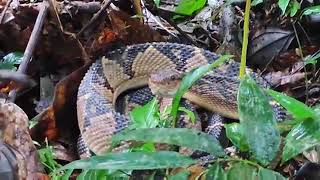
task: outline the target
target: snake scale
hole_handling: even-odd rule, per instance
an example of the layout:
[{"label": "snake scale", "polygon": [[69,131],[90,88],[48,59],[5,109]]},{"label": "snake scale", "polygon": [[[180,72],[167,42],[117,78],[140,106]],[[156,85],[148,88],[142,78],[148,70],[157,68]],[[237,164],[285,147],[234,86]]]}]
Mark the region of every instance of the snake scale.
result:
[{"label": "snake scale", "polygon": [[[185,73],[195,68],[205,64],[214,62],[219,56],[209,51],[188,45],[163,42],[155,43],[138,44],[130,46],[110,52],[92,64],[79,86],[77,104],[78,125],[85,145],[96,154],[104,154],[110,146],[110,139],[112,135],[118,133],[128,126],[130,122],[130,117],[116,111],[115,106],[116,101],[121,94],[130,89],[134,89],[148,86],[148,80],[151,74],[167,70],[173,70],[178,72]],[[236,98],[239,81],[237,77],[239,70],[239,63],[233,61],[229,61],[220,67],[211,71],[204,77],[196,82],[194,86],[184,95],[185,98],[205,108],[227,117],[238,119]],[[262,78],[258,78],[261,84],[266,84]]]}]

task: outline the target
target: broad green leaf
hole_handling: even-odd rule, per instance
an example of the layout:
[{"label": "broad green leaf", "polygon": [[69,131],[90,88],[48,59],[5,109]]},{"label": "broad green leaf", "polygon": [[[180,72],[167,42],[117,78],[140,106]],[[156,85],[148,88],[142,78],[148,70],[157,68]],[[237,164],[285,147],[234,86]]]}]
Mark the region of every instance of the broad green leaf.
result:
[{"label": "broad green leaf", "polygon": [[232,123],[228,124],[225,124],[226,132],[227,137],[230,139],[233,144],[234,145],[239,148],[242,152],[245,152],[249,150],[249,147],[246,141],[244,134],[243,129],[241,125],[242,124],[236,123]]},{"label": "broad green leaf", "polygon": [[94,156],[88,159],[74,161],[60,168],[60,170],[69,169],[103,169],[126,170],[137,170],[158,169],[167,168],[184,167],[196,163],[196,161],[188,157],[182,155],[176,152],[164,151],[160,151],[158,152],[154,152],[150,153],[144,152],[133,152],[115,153],[111,153],[101,156]]},{"label": "broad green leaf", "polygon": [[320,5],[318,5],[316,6],[308,7],[304,9],[302,14],[301,17],[304,15],[319,14],[320,12]]},{"label": "broad green leaf", "polygon": [[113,173],[108,170],[102,169],[93,169],[89,170],[82,170],[82,172],[78,175],[76,179],[79,180],[86,180],[90,179],[90,180],[94,179],[101,180],[113,180],[118,179],[125,180],[129,180],[129,176],[123,172],[117,171],[113,172]]},{"label": "broad green leaf", "polygon": [[270,170],[271,169],[260,168],[258,174],[259,178],[257,179],[262,180],[285,180],[287,179],[280,174],[280,173]]},{"label": "broad green leaf", "polygon": [[154,0],[156,6],[159,7],[160,5],[160,0]]},{"label": "broad green leaf", "polygon": [[17,65],[20,64],[23,56],[23,53],[19,52],[14,52],[10,53],[5,56],[4,56],[2,60],[0,60],[0,69],[13,70],[17,70],[17,68],[13,65]]},{"label": "broad green leaf", "polygon": [[251,6],[255,6],[263,2],[263,0],[253,0],[251,4]]},{"label": "broad green leaf", "polygon": [[206,0],[181,0],[176,8],[175,13],[185,15],[191,16],[194,12],[199,10],[203,8],[206,3]]},{"label": "broad green leaf", "polygon": [[246,76],[241,80],[238,95],[238,111],[239,115],[240,123],[243,129],[244,135],[249,146],[249,149],[255,159],[262,164],[266,165],[274,159],[276,155],[279,148],[280,142],[280,134],[276,127],[277,125],[276,119],[272,108],[266,95],[256,84],[249,76]]},{"label": "broad green leaf", "polygon": [[3,61],[1,62],[5,63],[8,63],[18,65],[21,63],[23,55],[23,53],[19,52],[14,52],[10,53],[3,57]]},{"label": "broad green leaf", "polygon": [[91,170],[89,171],[88,171],[85,177],[85,179],[96,180],[95,174],[95,170]]},{"label": "broad green leaf", "polygon": [[1,69],[6,70],[13,70],[14,71],[18,69],[13,65],[15,64],[8,63],[4,63],[0,62],[0,71]]},{"label": "broad green leaf", "polygon": [[108,172],[105,170],[95,170],[95,175],[98,180],[105,179],[106,179],[107,175],[108,177]]},{"label": "broad green leaf", "polygon": [[112,142],[117,143],[121,141],[132,141],[130,140],[139,141],[143,141],[160,143],[164,143],[176,145],[190,148],[194,150],[201,150],[210,153],[219,157],[224,157],[225,155],[224,151],[220,144],[218,140],[207,134],[200,131],[197,131],[193,129],[181,128],[150,128],[146,129],[140,129],[124,131],[113,136],[112,138]]},{"label": "broad green leaf", "polygon": [[152,98],[154,99],[152,100],[145,105],[141,107],[134,108],[130,113],[133,123],[131,127],[129,127],[133,129],[136,128],[153,128],[157,126],[159,122],[159,117],[157,114],[157,113],[159,110],[159,106],[158,106],[156,98]]},{"label": "broad green leaf", "polygon": [[318,61],[320,58],[320,51],[318,51],[314,54],[312,54],[312,55],[305,58],[304,63],[305,65],[310,64],[311,64],[315,65]]},{"label": "broad green leaf", "polygon": [[246,180],[256,180],[257,172],[256,173],[256,168],[245,163],[239,162],[240,163],[233,164],[231,168],[228,170],[226,175],[228,180],[237,180],[241,179]]},{"label": "broad green leaf", "polygon": [[279,0],[278,3],[278,5],[282,11],[282,15],[284,15],[289,4],[290,0]]},{"label": "broad green leaf", "polygon": [[214,68],[215,68],[221,65],[227,60],[231,58],[233,56],[227,55],[223,55],[225,56],[222,56],[211,64],[206,64],[208,65],[201,66],[192,70],[184,76],[178,89],[173,99],[171,113],[172,116],[174,121],[175,121],[177,114],[180,102],[181,99],[183,95],[196,81],[202,77],[208,72]]},{"label": "broad green leaf", "polygon": [[215,163],[212,167],[211,166],[209,170],[206,174],[206,180],[227,180],[226,174],[222,168],[219,163]]},{"label": "broad green leaf", "polygon": [[297,0],[294,0],[290,1],[290,17],[293,17],[295,14],[296,16],[296,14],[300,8],[300,4],[301,3],[297,2]]},{"label": "broad green leaf", "polygon": [[310,118],[315,118],[315,116],[316,116],[314,111],[303,103],[291,97],[279,92],[275,91],[269,89],[268,91],[267,89],[268,94],[271,96],[285,108],[298,120],[304,120]]},{"label": "broad green leaf", "polygon": [[187,170],[185,170],[183,171],[171,176],[169,176],[168,180],[187,180],[189,175],[190,175],[190,172]]},{"label": "broad green leaf", "polygon": [[320,120],[319,118],[317,119],[308,119],[297,125],[290,131],[285,140],[285,145],[283,151],[282,158],[282,162],[285,162],[300,153],[316,145],[320,145]]}]

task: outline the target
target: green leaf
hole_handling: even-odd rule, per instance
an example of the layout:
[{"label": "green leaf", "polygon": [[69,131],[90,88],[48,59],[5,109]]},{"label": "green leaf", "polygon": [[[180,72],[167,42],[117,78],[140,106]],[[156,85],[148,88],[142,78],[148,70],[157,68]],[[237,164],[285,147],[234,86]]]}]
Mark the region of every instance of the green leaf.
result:
[{"label": "green leaf", "polygon": [[300,8],[300,4],[301,3],[297,2],[297,0],[294,0],[290,1],[290,17],[292,17],[297,13]]},{"label": "green leaf", "polygon": [[23,53],[19,52],[14,52],[10,53],[3,57],[3,61],[1,62],[5,63],[8,63],[18,65],[21,63],[23,55]]},{"label": "green leaf", "polygon": [[267,169],[263,168],[260,168],[258,174],[259,178],[257,179],[262,180],[286,180],[285,176],[284,178],[280,173]]},{"label": "green leaf", "polygon": [[84,170],[77,176],[77,180],[85,180],[86,174],[89,173],[87,172],[91,170]]},{"label": "green leaf", "polygon": [[278,5],[282,11],[282,15],[284,15],[286,11],[287,7],[289,4],[290,0],[279,0],[278,3]]},{"label": "green leaf", "polygon": [[77,178],[77,180],[85,180],[90,179],[90,180],[94,179],[101,180],[113,180],[118,179],[125,180],[129,180],[129,176],[130,172],[128,170],[127,172],[123,171],[113,170],[97,169],[94,169],[90,170],[83,170]]},{"label": "green leaf", "polygon": [[284,133],[286,133],[290,131],[293,127],[301,122],[301,121],[293,119],[293,120],[288,121],[278,122],[277,127],[282,135],[283,132]]},{"label": "green leaf", "polygon": [[266,165],[274,159],[278,151],[280,143],[280,134],[276,127],[277,125],[275,116],[272,108],[266,95],[256,84],[250,77],[246,76],[241,80],[238,95],[238,108],[240,123],[243,129],[244,135],[251,151],[255,159],[262,164]]},{"label": "green leaf", "polygon": [[231,58],[233,56],[227,55],[223,55],[225,56],[220,56],[220,58],[215,61],[211,64],[206,64],[208,65],[201,66],[192,70],[184,76],[178,89],[173,99],[171,113],[172,116],[174,121],[175,121],[177,114],[180,102],[181,99],[183,95],[196,81],[202,77],[208,72],[214,68],[215,68],[221,65],[227,60]]},{"label": "green leaf", "polygon": [[157,8],[158,7],[160,6],[160,0],[154,0],[154,2]]},{"label": "green leaf", "polygon": [[156,150],[154,144],[155,143],[146,143],[141,146],[133,148],[132,151],[137,152],[156,152]]},{"label": "green leaf", "polygon": [[73,171],[74,170],[70,169],[68,170],[67,170],[63,176],[62,175],[61,180],[69,180],[71,175]]},{"label": "green leaf", "polygon": [[194,12],[199,10],[203,8],[206,3],[206,0],[181,0],[176,8],[175,12],[178,14],[187,15],[189,16],[193,14]]},{"label": "green leaf", "polygon": [[256,168],[249,165],[245,163],[239,162],[240,163],[233,164],[233,165],[227,172],[227,179],[230,180],[237,180],[241,179],[246,180],[255,180],[256,178]]},{"label": "green leaf", "polygon": [[169,176],[168,180],[184,180],[188,179],[188,177],[190,174],[190,172],[186,170],[183,171],[171,176]]},{"label": "green leaf", "polygon": [[233,144],[234,145],[239,148],[242,152],[245,152],[249,150],[249,146],[244,135],[243,128],[240,123],[231,123],[229,124],[225,124],[226,134],[229,139],[230,139]]},{"label": "green leaf", "polygon": [[192,123],[195,124],[196,122],[196,118],[194,112],[189,110],[190,109],[188,109],[184,107],[179,107],[178,110],[182,112],[186,113],[187,117],[189,117]]},{"label": "green leaf", "polygon": [[4,63],[0,62],[0,71],[1,69],[6,70],[11,70],[16,71],[17,69],[13,64],[9,63]]},{"label": "green leaf", "polygon": [[301,17],[304,15],[307,15],[316,14],[320,13],[320,5],[315,6],[309,7],[304,9],[302,14]]},{"label": "green leaf", "polygon": [[60,170],[69,169],[102,169],[125,170],[137,170],[158,169],[167,168],[184,167],[196,163],[196,161],[188,157],[182,155],[176,152],[164,151],[160,151],[158,152],[154,152],[150,153],[144,152],[133,152],[115,153],[111,153],[101,156],[94,156],[88,159],[74,161],[60,168]]},{"label": "green leaf", "polygon": [[44,166],[48,168],[50,172],[52,172],[57,168],[61,166],[61,165],[57,163],[54,159],[52,148],[53,147],[49,146],[48,147],[41,149],[38,150],[38,154],[39,154],[40,161]]},{"label": "green leaf", "polygon": [[283,163],[300,153],[316,145],[320,145],[320,120],[319,118],[317,119],[308,119],[297,125],[290,131],[285,140],[285,145],[283,151],[282,157],[282,161]]},{"label": "green leaf", "polygon": [[269,89],[268,91],[267,89],[268,94],[271,96],[284,107],[298,120],[304,120],[310,118],[316,118],[316,115],[314,111],[303,103],[293,98],[282,93],[277,92]]},{"label": "green leaf", "polygon": [[318,51],[312,55],[305,58],[304,63],[305,65],[310,64],[311,64],[315,65],[318,61],[320,58],[320,51]]},{"label": "green leaf", "polygon": [[251,6],[255,6],[263,2],[263,0],[253,0],[251,4]]},{"label": "green leaf", "polygon": [[112,142],[117,143],[124,140],[125,141],[135,140],[136,141],[143,141],[160,143],[164,143],[176,145],[190,148],[194,150],[201,150],[210,153],[219,157],[224,157],[225,155],[223,148],[220,145],[219,141],[213,137],[205,133],[191,129],[183,128],[150,128],[148,129],[140,129],[124,131],[117,134],[112,137]]},{"label": "green leaf", "polygon": [[159,106],[158,106],[156,98],[152,98],[154,99],[152,100],[145,105],[141,107],[134,108],[130,113],[133,123],[130,128],[134,129],[135,128],[152,128],[157,126],[159,122],[159,117],[157,114],[157,113],[159,110]]},{"label": "green leaf", "polygon": [[12,70],[16,70],[18,69],[14,66],[20,64],[23,56],[23,53],[19,52],[13,52],[11,53],[10,53],[3,57],[2,61],[0,61],[0,69]]},{"label": "green leaf", "polygon": [[226,178],[226,174],[222,168],[219,163],[216,163],[211,167],[210,168],[206,175],[206,180],[227,180]]}]

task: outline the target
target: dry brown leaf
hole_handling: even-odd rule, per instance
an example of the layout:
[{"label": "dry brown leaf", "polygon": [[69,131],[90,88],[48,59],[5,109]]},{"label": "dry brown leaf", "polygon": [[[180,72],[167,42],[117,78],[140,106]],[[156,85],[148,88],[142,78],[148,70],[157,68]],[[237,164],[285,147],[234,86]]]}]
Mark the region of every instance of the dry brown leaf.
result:
[{"label": "dry brown leaf", "polygon": [[79,133],[77,121],[76,106],[77,94],[79,85],[90,64],[86,64],[80,68],[70,74],[63,79],[56,85],[55,90],[54,97],[52,105],[48,108],[44,112],[39,115],[39,122],[32,130],[32,137],[38,141],[43,141],[46,137],[50,140],[56,139],[58,137],[64,137],[71,138],[74,142]]},{"label": "dry brown leaf", "polygon": [[134,18],[132,17],[128,14],[126,12],[113,10],[109,10],[108,13],[109,18],[114,32],[119,35],[119,37],[123,42],[125,44],[133,44],[149,42],[162,41],[164,41],[163,37],[157,32],[152,30],[149,26],[142,24],[138,18]]},{"label": "dry brown leaf", "polygon": [[[190,173],[189,177],[187,178],[190,180],[195,180],[202,175],[204,170],[206,170],[201,166],[197,165],[193,165],[187,168],[188,169],[182,168],[176,168],[171,171],[171,174],[174,175],[185,170],[189,171]],[[202,180],[202,177],[201,178]]]},{"label": "dry brown leaf", "polygon": [[34,120],[38,122],[30,131],[32,138],[33,139],[40,142],[44,140],[46,138],[48,138],[48,140],[56,139],[58,134],[55,122],[55,114],[52,106],[49,106],[46,110],[39,114]]}]

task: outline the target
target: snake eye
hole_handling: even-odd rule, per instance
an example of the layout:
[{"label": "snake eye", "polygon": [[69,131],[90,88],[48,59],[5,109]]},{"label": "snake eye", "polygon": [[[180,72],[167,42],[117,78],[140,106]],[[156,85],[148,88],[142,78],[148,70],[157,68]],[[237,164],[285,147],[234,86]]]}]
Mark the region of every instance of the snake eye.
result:
[{"label": "snake eye", "polygon": [[175,79],[175,77],[174,76],[170,76],[170,80],[174,81]]}]

